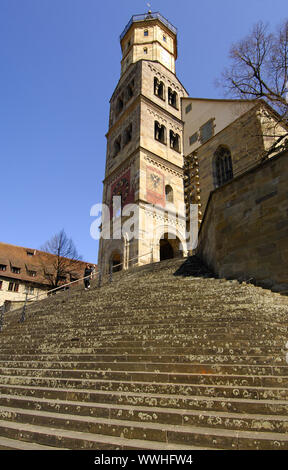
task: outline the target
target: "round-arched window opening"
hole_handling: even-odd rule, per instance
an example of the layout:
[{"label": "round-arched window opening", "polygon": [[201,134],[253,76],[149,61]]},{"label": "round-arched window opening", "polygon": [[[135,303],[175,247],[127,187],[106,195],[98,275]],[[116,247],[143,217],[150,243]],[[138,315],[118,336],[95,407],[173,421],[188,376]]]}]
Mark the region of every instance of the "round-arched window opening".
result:
[{"label": "round-arched window opening", "polygon": [[170,185],[166,185],[165,188],[165,196],[166,202],[173,203],[174,200],[173,195],[173,189]]}]

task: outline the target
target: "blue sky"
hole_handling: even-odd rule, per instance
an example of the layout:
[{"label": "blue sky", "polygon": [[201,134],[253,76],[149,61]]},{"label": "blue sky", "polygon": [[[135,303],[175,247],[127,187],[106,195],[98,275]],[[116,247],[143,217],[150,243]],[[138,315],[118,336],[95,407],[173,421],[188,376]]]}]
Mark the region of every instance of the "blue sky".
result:
[{"label": "blue sky", "polygon": [[[97,263],[98,243],[90,237],[90,226],[94,219],[90,215],[90,208],[101,201],[106,151],[106,133],[108,129],[109,100],[119,79],[121,54],[119,36],[132,15],[147,12],[147,2],[140,0],[103,1],[93,0],[0,0],[0,147],[1,169],[1,226],[0,241],[22,246],[37,248],[63,228],[72,239],[84,260]],[[223,98],[223,91],[215,88],[214,83],[227,63],[230,45],[245,36],[257,21],[269,22],[272,30],[278,26],[287,10],[286,0],[243,0],[239,2],[225,0],[197,2],[193,0],[150,0],[153,11],[159,11],[178,28],[178,48],[177,75],[192,97]]]}]

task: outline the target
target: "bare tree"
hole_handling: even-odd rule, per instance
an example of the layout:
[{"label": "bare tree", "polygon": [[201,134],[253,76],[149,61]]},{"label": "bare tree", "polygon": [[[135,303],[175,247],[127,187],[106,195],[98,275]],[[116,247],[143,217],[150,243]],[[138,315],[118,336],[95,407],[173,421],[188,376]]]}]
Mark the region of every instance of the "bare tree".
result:
[{"label": "bare tree", "polygon": [[[254,26],[251,33],[245,38],[232,46],[230,50],[230,55],[231,65],[225,69],[222,75],[222,79],[216,83],[224,88],[228,95],[243,99],[250,99],[263,100],[275,110],[274,119],[274,130],[273,134],[274,140],[265,156],[267,156],[276,151],[280,151],[288,148],[288,45],[288,20],[285,20],[275,33],[269,33],[268,26],[260,22]],[[268,132],[270,138],[273,132]]]},{"label": "bare tree", "polygon": [[43,253],[41,259],[45,278],[48,280],[52,289],[66,282],[67,274],[73,274],[79,270],[78,262],[83,258],[78,253],[76,248],[71,238],[68,238],[64,230],[62,230],[45,243],[41,248],[42,251],[53,255],[48,257]]}]

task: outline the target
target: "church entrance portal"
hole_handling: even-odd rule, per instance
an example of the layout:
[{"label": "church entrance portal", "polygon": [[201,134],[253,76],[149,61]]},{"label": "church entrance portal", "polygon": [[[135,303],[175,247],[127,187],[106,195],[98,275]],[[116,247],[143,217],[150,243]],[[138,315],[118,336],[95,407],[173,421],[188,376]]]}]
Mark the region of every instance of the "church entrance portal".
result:
[{"label": "church entrance portal", "polygon": [[113,253],[110,260],[110,266],[112,266],[112,271],[115,272],[121,271],[123,267],[121,263],[122,263],[121,258],[121,257],[120,253]]},{"label": "church entrance portal", "polygon": [[181,245],[180,241],[177,237],[171,238],[169,238],[169,234],[166,233],[163,238],[160,239],[160,261],[170,259],[181,256]]}]

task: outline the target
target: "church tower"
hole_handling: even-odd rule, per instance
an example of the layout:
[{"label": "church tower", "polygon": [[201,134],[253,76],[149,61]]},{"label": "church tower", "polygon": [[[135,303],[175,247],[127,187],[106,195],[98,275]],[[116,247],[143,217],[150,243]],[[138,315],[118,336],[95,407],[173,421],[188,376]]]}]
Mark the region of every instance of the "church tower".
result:
[{"label": "church tower", "polygon": [[[110,101],[109,129],[107,135],[107,149],[105,175],[103,193],[103,202],[109,209],[102,218],[102,228],[99,249],[98,263],[102,270],[107,271],[111,265],[119,264],[126,269],[135,263],[144,264],[187,254],[185,238],[185,220],[183,174],[183,122],[181,118],[181,98],[189,96],[175,74],[175,64],[177,57],[177,29],[160,14],[149,12],[145,14],[132,17],[120,37],[122,54],[120,79]],[[133,206],[135,212],[129,212]]]}]

